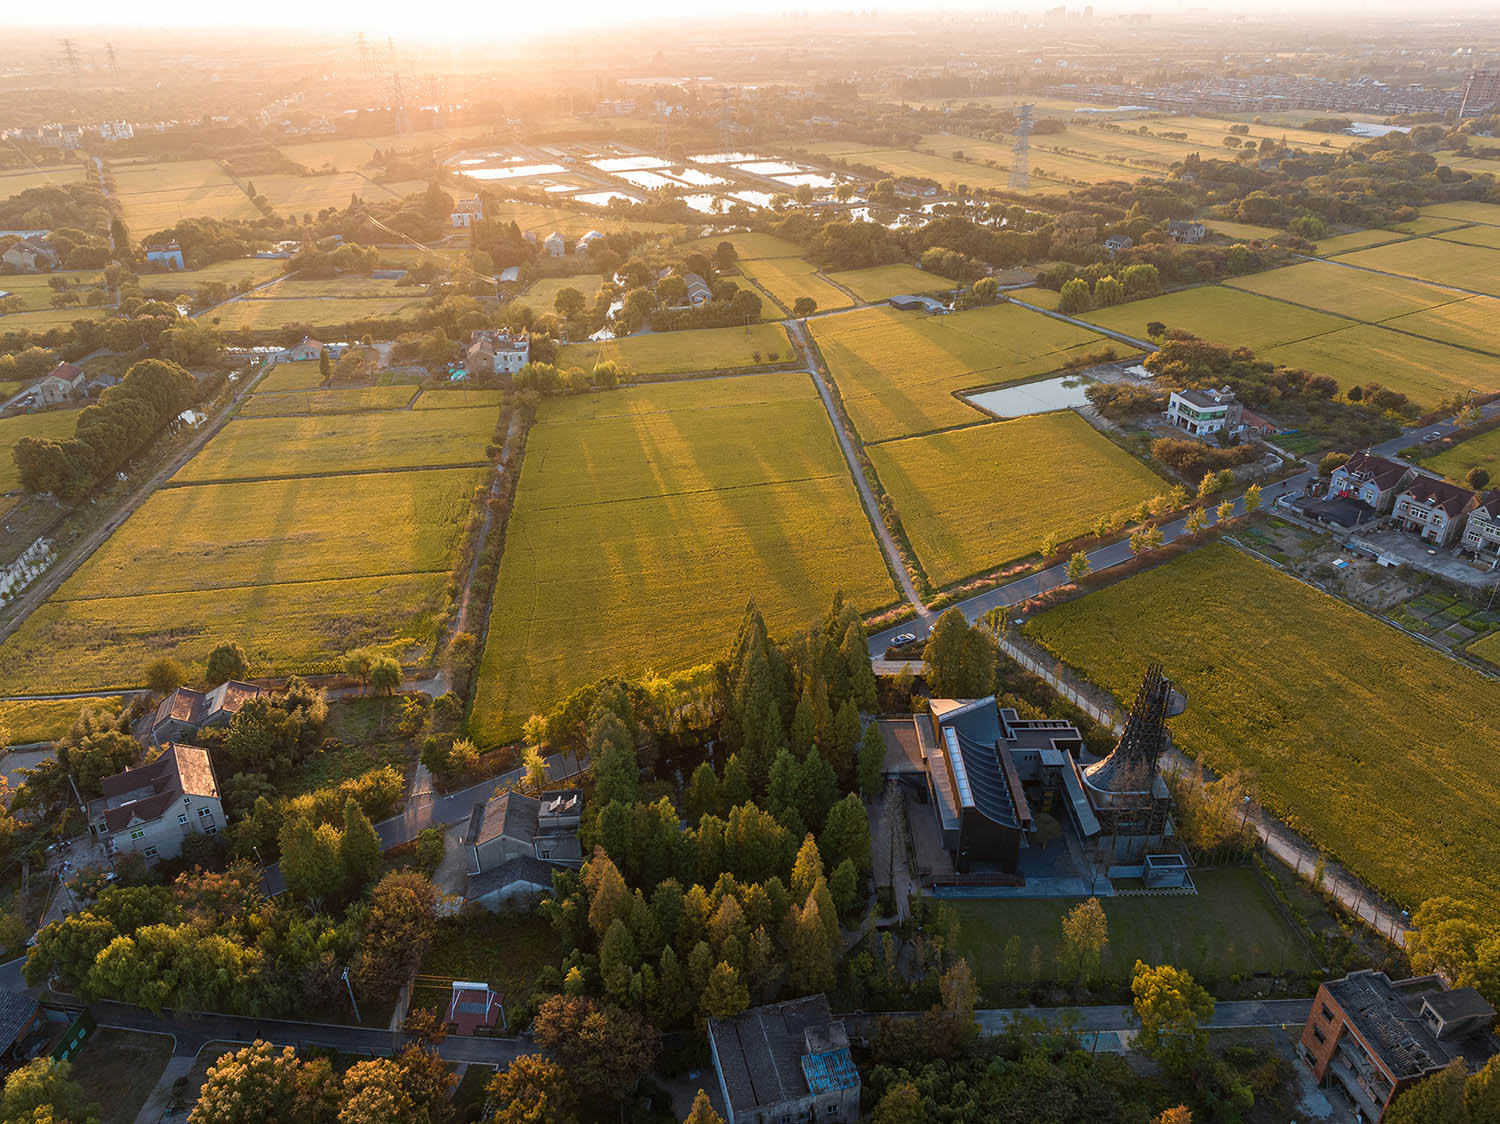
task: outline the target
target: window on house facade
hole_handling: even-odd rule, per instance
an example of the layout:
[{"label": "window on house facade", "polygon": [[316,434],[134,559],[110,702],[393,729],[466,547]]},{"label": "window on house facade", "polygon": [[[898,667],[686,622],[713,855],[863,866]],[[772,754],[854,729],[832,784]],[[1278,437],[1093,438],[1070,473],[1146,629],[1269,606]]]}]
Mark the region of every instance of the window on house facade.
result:
[{"label": "window on house facade", "polygon": [[150,858],[157,857],[158,851],[157,847],[151,846],[145,849],[144,853],[145,857]]},{"label": "window on house facade", "polygon": [[212,814],[212,809],[208,807],[200,807],[198,810],[198,817],[203,818],[210,817]]},{"label": "window on house facade", "polygon": [[188,817],[184,814],[179,814],[178,819],[179,824],[184,825],[188,824]]},{"label": "window on house facade", "polygon": [[1321,1028],[1315,1025],[1313,1028],[1313,1036],[1320,1045],[1326,1043],[1326,1036]]},{"label": "window on house facade", "polygon": [[1321,1014],[1324,1020],[1329,1022],[1333,1021],[1334,1016],[1332,1010],[1325,1004],[1321,1004]]},{"label": "window on house facade", "polygon": [[209,825],[205,830],[204,834],[208,835],[212,835],[216,834],[217,830],[216,826]]},{"label": "window on house facade", "polygon": [[130,832],[130,837],[133,841],[144,837],[145,833],[144,829],[137,829]]}]

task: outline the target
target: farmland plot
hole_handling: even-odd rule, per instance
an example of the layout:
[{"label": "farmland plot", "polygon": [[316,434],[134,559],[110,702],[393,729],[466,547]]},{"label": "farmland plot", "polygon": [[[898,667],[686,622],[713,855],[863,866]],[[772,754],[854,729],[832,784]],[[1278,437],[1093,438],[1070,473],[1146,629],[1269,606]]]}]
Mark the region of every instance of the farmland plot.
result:
[{"label": "farmland plot", "polygon": [[1494,359],[1423,338],[1406,335],[1373,325],[1358,325],[1266,351],[1261,358],[1290,367],[1299,367],[1335,378],[1343,388],[1372,381],[1402,393],[1421,406],[1433,409],[1442,400],[1475,387],[1482,393],[1500,389],[1500,366]]},{"label": "farmland plot", "polygon": [[820,274],[813,264],[800,258],[779,257],[755,261],[743,260],[739,263],[741,273],[763,290],[789,312],[800,297],[808,297],[815,301],[818,310],[824,311],[851,306],[853,302],[847,294]]},{"label": "farmland plot", "polygon": [[1210,546],[1035,617],[1026,629],[1053,653],[1128,702],[1148,661],[1158,660],[1189,699],[1188,710],[1172,723],[1178,744],[1220,772],[1248,768],[1261,800],[1277,815],[1402,905],[1413,907],[1432,895],[1447,894],[1496,910],[1500,899],[1493,873],[1500,860],[1500,771],[1495,770],[1493,716],[1500,707],[1500,685],[1372,618],[1225,546]]},{"label": "farmland plot", "polygon": [[783,327],[773,322],[744,328],[731,327],[652,333],[610,341],[569,344],[559,349],[557,363],[560,368],[579,367],[588,372],[601,360],[612,360],[625,364],[639,375],[664,375],[721,370],[746,369],[795,358],[795,351]]},{"label": "farmland plot", "polygon": [[1346,316],[1369,323],[1376,322],[1438,306],[1461,298],[1461,294],[1403,278],[1352,270],[1327,262],[1308,262],[1231,280],[1227,284],[1234,288]]},{"label": "farmland plot", "polygon": [[1222,286],[1202,286],[1081,314],[1083,320],[1142,339],[1149,321],[1163,322],[1169,329],[1182,329],[1207,340],[1230,346],[1244,346],[1256,351],[1352,326],[1349,320]]},{"label": "farmland plot", "polygon": [[401,409],[409,405],[418,392],[416,387],[408,385],[376,385],[378,386],[319,390],[305,392],[253,393],[240,409],[238,417],[264,417],[300,414],[322,414]]},{"label": "farmland plot", "polygon": [[903,294],[928,294],[956,288],[958,283],[908,264],[896,264],[830,274],[830,279],[853,292],[863,301],[872,302]]},{"label": "farmland plot", "polygon": [[775,630],[801,627],[840,589],[864,609],[891,602],[893,586],[809,375],[792,373],[659,385],[546,402],[530,437],[498,582],[472,722],[479,737],[491,742],[514,736],[529,714],[549,708],[571,689],[605,675],[650,669],[667,674],[713,657],[752,597]]},{"label": "farmland plot", "polygon": [[1500,251],[1481,246],[1467,245],[1435,238],[1414,238],[1406,241],[1343,255],[1340,260],[1350,264],[1500,297]]},{"label": "farmland plot", "polygon": [[1070,410],[875,444],[867,448],[884,488],[893,501],[918,558],[934,585],[943,586],[1037,551],[1046,535],[1066,539],[1091,530],[1100,517],[1134,506],[1166,489],[1165,481],[1102,436]]}]

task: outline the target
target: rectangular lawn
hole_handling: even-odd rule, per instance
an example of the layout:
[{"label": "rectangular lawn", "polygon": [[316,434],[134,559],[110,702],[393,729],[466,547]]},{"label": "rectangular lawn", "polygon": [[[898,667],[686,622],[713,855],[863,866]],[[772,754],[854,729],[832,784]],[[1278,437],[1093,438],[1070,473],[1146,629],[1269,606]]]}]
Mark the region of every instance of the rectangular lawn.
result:
[{"label": "rectangular lawn", "polygon": [[870,611],[893,600],[893,585],[811,379],[806,374],[774,374],[631,388],[594,396],[548,401],[531,433],[497,586],[474,706],[473,729],[487,744],[515,737],[527,716],[553,707],[569,690],[608,674],[675,671],[711,659],[728,643],[748,599],[755,599],[774,631],[804,627],[838,590]]},{"label": "rectangular lawn", "polygon": [[1500,365],[1492,358],[1373,325],[1359,325],[1263,352],[1262,358],[1290,367],[1299,367],[1335,378],[1342,388],[1371,381],[1405,394],[1422,407],[1433,408],[1443,399],[1475,387],[1482,393],[1500,389]]},{"label": "rectangular lawn", "polygon": [[707,371],[745,369],[795,358],[795,351],[783,327],[772,322],[743,328],[731,327],[649,333],[616,340],[570,344],[559,349],[557,365],[564,368],[576,367],[589,371],[601,360],[613,360],[622,363],[642,376],[680,374]]},{"label": "rectangular lawn", "polygon": [[322,386],[325,380],[321,367],[321,360],[315,359],[277,363],[255,386],[255,393],[313,390]]},{"label": "rectangular lawn", "polygon": [[870,445],[866,448],[922,565],[935,585],[944,586],[1037,551],[1044,537],[1051,533],[1065,539],[1090,530],[1101,516],[1134,506],[1166,489],[1164,481],[1069,410]]},{"label": "rectangular lawn", "polygon": [[1346,268],[1332,263],[1313,261],[1242,277],[1226,282],[1232,287],[1372,323],[1423,310],[1460,299],[1460,295],[1419,282]]},{"label": "rectangular lawn", "polygon": [[[1137,958],[1151,964],[1169,963],[1188,971],[1200,982],[1211,983],[1237,974],[1302,972],[1316,967],[1298,933],[1284,919],[1270,891],[1253,868],[1228,868],[1193,871],[1198,895],[1175,897],[1103,897],[1109,940],[1100,970],[1105,980],[1127,981]],[[1001,995],[1004,988],[1029,983],[1030,965],[1038,958],[1041,982],[1072,978],[1060,975],[1056,954],[1062,944],[1062,918],[1079,902],[1075,899],[949,900],[960,921],[960,952],[975,970],[984,993]],[[1017,978],[1006,979],[1005,950],[1012,938],[1018,940]]]},{"label": "rectangular lawn", "polygon": [[1012,304],[1001,304],[939,317],[882,306],[813,320],[807,325],[830,369],[855,428],[865,441],[876,441],[976,422],[982,415],[954,395],[957,390],[1018,381],[1055,371],[1086,355],[1117,344],[1090,331]]},{"label": "rectangular lawn", "polygon": [[299,478],[240,484],[206,484],[161,490],[149,498],[56,593],[56,600],[71,600],[425,572],[445,572],[468,512],[471,491],[484,474],[479,469],[463,468],[320,478]]},{"label": "rectangular lawn", "polygon": [[1148,662],[1157,660],[1189,699],[1187,713],[1171,722],[1178,745],[1221,772],[1245,767],[1261,799],[1272,811],[1403,906],[1414,907],[1430,896],[1448,894],[1492,912],[1500,908],[1500,889],[1493,875],[1500,858],[1500,771],[1495,768],[1494,716],[1500,708],[1500,685],[1394,629],[1229,547],[1215,544],[1034,617],[1026,630],[1054,654],[1128,703]]},{"label": "rectangular lawn", "polygon": [[515,298],[515,304],[528,306],[538,313],[554,313],[557,294],[565,288],[574,288],[583,295],[591,308],[604,279],[601,274],[588,274],[568,277],[546,278],[535,281],[526,292]]},{"label": "rectangular lawn", "polygon": [[482,407],[462,410],[393,411],[284,418],[242,418],[231,421],[187,464],[171,478],[174,485],[426,467],[447,467],[485,463],[484,448],[494,430],[498,411]]}]

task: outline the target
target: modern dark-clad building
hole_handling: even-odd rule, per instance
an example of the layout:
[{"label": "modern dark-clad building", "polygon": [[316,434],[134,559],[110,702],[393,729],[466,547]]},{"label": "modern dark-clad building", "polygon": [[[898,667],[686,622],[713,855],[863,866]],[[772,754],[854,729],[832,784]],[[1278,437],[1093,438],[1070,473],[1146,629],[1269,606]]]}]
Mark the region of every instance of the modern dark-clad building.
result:
[{"label": "modern dark-clad building", "polygon": [[833,1018],[826,996],[821,994],[751,1009],[728,1019],[709,1019],[707,1032],[729,1124],[811,1124],[815,1121],[848,1124],[859,1120],[860,1076],[852,1060],[844,1024]]},{"label": "modern dark-clad building", "polygon": [[1435,975],[1394,982],[1384,973],[1366,969],[1320,986],[1300,1041],[1300,1054],[1322,1086],[1343,1096],[1367,1121],[1378,1122],[1396,1095],[1415,1082],[1446,1067],[1453,1059],[1461,1057],[1473,1073],[1500,1049],[1488,1029],[1497,1012],[1474,988],[1450,989]]}]

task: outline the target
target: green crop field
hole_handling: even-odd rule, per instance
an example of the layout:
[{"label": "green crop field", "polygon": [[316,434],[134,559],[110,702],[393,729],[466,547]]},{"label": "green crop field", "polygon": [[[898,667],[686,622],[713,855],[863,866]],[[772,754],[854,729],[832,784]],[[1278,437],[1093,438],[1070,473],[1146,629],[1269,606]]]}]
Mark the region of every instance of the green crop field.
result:
[{"label": "green crop field", "polygon": [[55,328],[68,328],[75,321],[100,319],[109,313],[103,308],[77,307],[58,309],[45,309],[17,312],[0,316],[0,330],[15,331],[43,332]]},{"label": "green crop field", "polygon": [[61,409],[29,414],[22,414],[0,419],[0,494],[17,489],[21,486],[20,474],[12,455],[12,449],[23,437],[32,436],[47,439],[70,439],[74,434],[79,411],[75,409]]},{"label": "green crop field", "polygon": [[173,657],[195,671],[202,668],[211,649],[230,640],[242,645],[256,675],[339,671],[343,651],[373,644],[429,652],[435,640],[436,620],[446,606],[447,573],[418,573],[329,581],[296,581],[282,585],[256,585],[205,591],[46,601],[0,647],[0,689],[10,692],[118,688],[143,685],[143,668],[155,658]]},{"label": "green crop field", "polygon": [[265,331],[301,324],[314,329],[338,329],[344,325],[377,318],[394,318],[415,313],[423,306],[414,291],[410,295],[381,298],[236,299],[214,309],[206,318],[223,331]]},{"label": "green crop field", "polygon": [[496,409],[477,408],[465,410],[410,410],[300,417],[236,419],[227,424],[201,451],[171,479],[174,484],[184,484],[426,467],[446,467],[484,463],[484,448],[495,427]]},{"label": "green crop field", "polygon": [[774,374],[637,387],[545,402],[529,437],[514,513],[510,519],[471,726],[487,744],[516,736],[528,715],[549,708],[575,687],[608,674],[675,671],[714,657],[728,641],[748,599],[755,599],[774,631],[803,627],[839,588],[867,610],[891,603],[895,591],[815,388],[806,373]]},{"label": "green crop field", "polygon": [[848,295],[821,275],[813,264],[801,258],[779,257],[753,261],[747,259],[740,262],[741,273],[761,288],[789,312],[800,297],[810,297],[815,301],[818,309],[824,311],[848,307],[854,303]]},{"label": "green crop field", "polygon": [[[1433,217],[1463,222],[1500,225],[1500,204],[1471,201],[1456,201],[1424,207],[1421,212],[1424,217]],[[1493,172],[1500,170],[1500,166],[1491,161],[1488,169]]]},{"label": "green crop field", "polygon": [[278,363],[262,378],[255,388],[256,394],[291,391],[314,390],[322,386],[324,381],[320,360],[303,360]]},{"label": "green crop field", "polygon": [[1407,395],[1413,402],[1428,408],[1436,407],[1439,401],[1474,388],[1484,393],[1500,389],[1500,364],[1490,357],[1372,325],[1356,325],[1346,329],[1265,351],[1260,357],[1290,367],[1299,367],[1335,378],[1342,387],[1373,381]]},{"label": "green crop field", "polygon": [[1069,410],[876,444],[866,447],[886,492],[891,497],[920,562],[935,585],[943,586],[1037,551],[1047,534],[1065,539],[1091,530],[1101,516],[1134,506],[1166,489],[1164,481]]},{"label": "green crop field", "polygon": [[142,290],[147,292],[160,291],[175,294],[195,292],[200,286],[212,282],[223,282],[232,289],[256,285],[275,279],[285,271],[286,261],[277,259],[238,258],[212,263],[199,269],[141,274],[138,279]]},{"label": "green crop field", "polygon": [[744,328],[732,327],[651,333],[607,341],[570,344],[559,349],[557,365],[564,368],[579,367],[587,371],[603,360],[613,360],[624,364],[641,376],[681,374],[703,371],[746,369],[796,358],[796,353],[783,327],[775,323],[763,323]]},{"label": "green crop field", "polygon": [[907,264],[896,264],[830,274],[830,279],[855,293],[863,301],[883,300],[894,295],[935,293],[956,288],[958,283]]},{"label": "green crop field", "polygon": [[800,257],[803,251],[797,244],[766,233],[756,232],[743,232],[732,234],[708,236],[678,245],[673,249],[684,257],[693,252],[701,252],[711,257],[721,242],[728,241],[733,244],[740,260],[757,260],[771,258]]},{"label": "green crop field", "polygon": [[238,417],[276,417],[300,414],[325,414],[402,409],[409,405],[418,392],[416,387],[409,385],[382,385],[380,386],[278,393],[253,393],[239,410]]},{"label": "green crop field", "polygon": [[7,745],[20,745],[59,740],[69,733],[84,709],[93,709],[114,716],[123,708],[124,699],[118,696],[107,697],[32,700],[0,703],[0,728],[8,732]]},{"label": "green crop field", "polygon": [[1342,256],[1341,261],[1367,268],[1398,274],[1500,297],[1500,250],[1431,238],[1414,238],[1403,242],[1356,252]]},{"label": "green crop field", "polygon": [[1451,230],[1436,236],[1442,240],[1484,247],[1500,251],[1500,226],[1475,225]]},{"label": "green crop field", "polygon": [[505,400],[506,392],[499,389],[471,389],[461,382],[444,388],[423,391],[412,405],[414,410],[431,410],[464,409],[482,407],[498,408]]},{"label": "green crop field", "polygon": [[[1297,973],[1317,967],[1296,930],[1285,920],[1272,893],[1252,867],[1195,870],[1192,875],[1198,894],[1184,897],[1105,897],[1102,903],[1108,923],[1109,942],[1100,969],[1106,980],[1127,981],[1137,959],[1153,964],[1168,963],[1188,971],[1205,984],[1255,972]],[[1072,981],[1067,968],[1060,973],[1056,955],[1062,944],[1062,918],[1078,901],[1054,898],[990,900],[959,899],[946,903],[956,910],[960,921],[959,951],[974,969],[985,994],[1028,983],[1033,962],[1040,967],[1038,981]],[[1005,949],[1013,939],[1019,942],[1016,978],[1006,978]]]},{"label": "green crop field", "polygon": [[853,423],[864,441],[875,441],[977,421],[976,410],[953,395],[960,389],[1017,381],[1047,373],[1112,344],[1093,332],[1005,303],[939,317],[881,307],[810,320],[808,326],[832,372]]},{"label": "green crop field", "polygon": [[64,584],[54,598],[70,600],[437,571],[445,571],[467,514],[471,492],[485,474],[479,469],[461,468],[170,488],[155,493]]},{"label": "green crop field", "polygon": [[545,278],[536,281],[526,292],[515,298],[515,304],[528,306],[538,313],[554,313],[556,296],[563,288],[574,288],[582,294],[591,308],[605,278],[598,274],[586,274],[571,277]]},{"label": "green crop field", "polygon": [[1086,321],[1139,338],[1146,337],[1146,325],[1155,320],[1163,323],[1170,329],[1182,329],[1213,342],[1259,350],[1349,327],[1349,320],[1222,286],[1202,286],[1081,314]]},{"label": "green crop field", "polygon": [[1482,467],[1488,471],[1493,481],[1500,482],[1500,430],[1491,430],[1463,441],[1452,447],[1422,462],[1424,467],[1439,473],[1461,484],[1465,475],[1471,468]]},{"label": "green crop field", "polygon": [[1187,712],[1172,723],[1177,744],[1221,772],[1246,767],[1263,802],[1277,815],[1400,904],[1413,907],[1432,895],[1448,894],[1495,911],[1500,905],[1494,871],[1500,862],[1500,770],[1495,769],[1493,716],[1500,707],[1500,684],[1344,604],[1226,546],[1215,544],[1034,617],[1026,630],[1053,653],[1128,702],[1149,662],[1157,659],[1189,699]]},{"label": "green crop field", "polygon": [[1399,232],[1380,229],[1369,229],[1326,238],[1316,243],[1316,251],[1320,256],[1329,257],[1353,251],[1405,240],[1408,236]]},{"label": "green crop field", "polygon": [[1327,262],[1307,262],[1235,279],[1225,283],[1232,287],[1368,322],[1377,322],[1458,300],[1462,295],[1415,281],[1346,268]]},{"label": "green crop field", "polygon": [[[48,274],[26,274],[0,275],[0,290],[22,298],[28,310],[52,310],[51,300],[55,292],[50,283],[55,280],[65,282],[69,290],[78,292],[82,298],[92,288],[102,289],[103,275],[97,271],[82,270],[78,271],[59,271]],[[83,311],[93,314],[96,310],[79,307],[55,310],[60,314],[76,315]],[[13,322],[9,319],[4,319],[0,322],[8,326]]]},{"label": "green crop field", "polygon": [[1005,295],[1011,299],[1020,301],[1053,311],[1057,310],[1061,300],[1060,292],[1051,289],[1029,287],[1017,289],[1007,290]]},{"label": "green crop field", "polygon": [[1500,667],[1500,632],[1492,632],[1470,643],[1468,650],[1472,654]]},{"label": "green crop field", "polygon": [[1500,354],[1500,335],[1495,328],[1500,322],[1500,300],[1488,297],[1471,297],[1387,321],[1384,327],[1431,338],[1439,341],[1494,354]]}]

